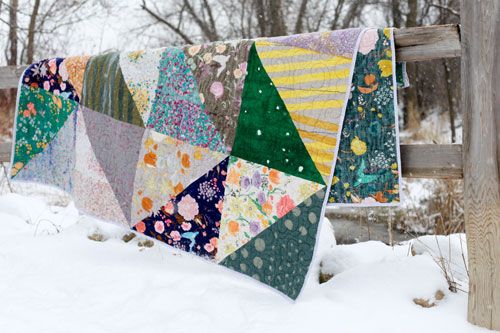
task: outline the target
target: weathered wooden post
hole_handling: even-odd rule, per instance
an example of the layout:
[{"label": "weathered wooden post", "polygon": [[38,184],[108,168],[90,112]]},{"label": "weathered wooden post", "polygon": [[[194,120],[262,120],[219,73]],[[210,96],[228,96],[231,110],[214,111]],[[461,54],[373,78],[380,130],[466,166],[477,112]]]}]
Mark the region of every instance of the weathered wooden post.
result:
[{"label": "weathered wooden post", "polygon": [[497,81],[500,77],[500,0],[461,0],[462,49],[462,67],[461,72],[463,121],[464,184],[465,216],[469,262],[470,288],[468,310],[468,319],[471,323],[492,329],[500,330],[500,139],[500,88]]}]

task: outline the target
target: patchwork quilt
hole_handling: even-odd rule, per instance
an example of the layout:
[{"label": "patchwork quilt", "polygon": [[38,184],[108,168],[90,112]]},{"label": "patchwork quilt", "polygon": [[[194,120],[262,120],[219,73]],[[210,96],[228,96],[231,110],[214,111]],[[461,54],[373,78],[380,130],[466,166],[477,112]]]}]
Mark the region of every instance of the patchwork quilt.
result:
[{"label": "patchwork quilt", "polygon": [[17,181],[36,182],[54,186],[70,193],[83,213],[123,226],[238,272],[278,290],[295,300],[302,288],[313,256],[319,224],[326,204],[363,206],[392,205],[399,203],[400,170],[396,100],[396,89],[402,66],[396,63],[391,29],[349,29],[336,31],[129,52],[43,60],[28,67],[20,80],[12,158],[11,177]]}]

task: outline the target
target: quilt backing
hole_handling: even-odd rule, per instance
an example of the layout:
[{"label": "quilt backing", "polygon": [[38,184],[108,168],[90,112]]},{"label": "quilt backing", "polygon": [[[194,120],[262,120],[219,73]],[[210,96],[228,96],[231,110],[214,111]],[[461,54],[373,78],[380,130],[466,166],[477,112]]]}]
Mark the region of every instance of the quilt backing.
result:
[{"label": "quilt backing", "polygon": [[392,205],[399,202],[400,169],[397,133],[395,56],[391,29],[350,29],[337,31],[186,46],[92,56],[47,59],[29,66],[22,76],[19,88],[11,176],[14,180],[38,182],[60,188],[72,194],[76,204],[84,213],[118,224],[248,276],[278,290],[294,300],[299,296],[313,256],[319,224],[326,204]]}]

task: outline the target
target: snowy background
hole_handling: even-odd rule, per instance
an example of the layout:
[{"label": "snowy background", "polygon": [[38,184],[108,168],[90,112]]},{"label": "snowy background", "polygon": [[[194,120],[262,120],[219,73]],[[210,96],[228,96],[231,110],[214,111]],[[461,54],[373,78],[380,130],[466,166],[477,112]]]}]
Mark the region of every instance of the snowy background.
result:
[{"label": "snowy background", "polygon": [[[67,195],[38,186],[13,184],[11,188],[0,175],[0,332],[368,332],[487,332],[466,322],[468,275],[463,216],[462,183],[456,180],[404,180],[404,199],[402,209],[358,209],[350,211],[332,210],[323,221],[318,247],[306,286],[296,303],[244,276],[174,249],[126,230],[80,215]],[[257,16],[252,5],[259,1],[239,0],[41,0],[37,16],[33,11],[36,0],[0,1],[0,66],[28,64],[29,34],[33,33],[33,61],[49,57],[102,53],[113,50],[126,51],[185,43],[175,32],[141,8],[144,3],[161,18],[171,21],[196,42],[211,40],[194,21],[196,15],[209,24],[206,3],[213,11],[219,40],[272,34],[278,18]],[[452,0],[309,0],[303,17],[301,30],[297,30],[303,0],[265,1],[269,5],[279,3],[283,27],[281,34],[362,26],[404,26],[455,23],[459,21],[459,1]],[[402,143],[461,143],[461,118],[458,104],[459,58],[412,64],[409,71],[412,87],[399,93]],[[0,141],[10,141],[16,90],[0,90]],[[11,4],[17,2],[16,26],[12,24]],[[186,13],[185,3],[195,4],[193,14]],[[31,30],[28,23],[34,16],[36,23]]]},{"label": "snowy background", "polygon": [[[30,196],[11,193],[0,196],[0,332],[275,332],[484,332],[466,321],[467,283],[465,237],[462,233],[445,236],[424,236],[392,246],[376,241],[347,245],[336,245],[333,228],[328,220],[323,220],[317,252],[304,290],[295,303],[267,287],[232,271],[138,235],[131,239],[130,231],[80,215],[68,197],[36,187],[16,186],[16,191]],[[449,292],[450,281],[454,281],[456,292]],[[330,279],[325,283],[319,284],[320,275]]]}]

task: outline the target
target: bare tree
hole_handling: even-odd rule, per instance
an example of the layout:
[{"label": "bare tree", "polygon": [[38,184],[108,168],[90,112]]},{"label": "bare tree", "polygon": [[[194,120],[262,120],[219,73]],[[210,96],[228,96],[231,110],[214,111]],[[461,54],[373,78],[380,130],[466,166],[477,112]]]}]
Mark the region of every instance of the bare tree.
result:
[{"label": "bare tree", "polygon": [[11,0],[9,7],[9,29],[8,48],[8,52],[6,51],[7,65],[16,65],[18,60],[18,25],[17,14],[19,5],[18,0]]},{"label": "bare tree", "polygon": [[29,26],[28,27],[28,36],[27,41],[28,39],[27,50],[27,63],[31,63],[33,62],[34,54],[34,47],[36,28],[36,22],[40,5],[40,0],[35,0],[32,12],[30,18]]},{"label": "bare tree", "polygon": [[297,17],[294,32],[298,34],[299,33],[303,32],[303,24],[304,18],[307,12],[307,6],[308,0],[302,0],[301,3]]},{"label": "bare tree", "polygon": [[[417,90],[415,85],[410,85],[406,92],[406,114],[405,112],[406,120],[406,129],[414,131],[420,127],[421,118],[419,109],[417,107]],[[417,0],[408,0],[408,4],[409,10],[406,16],[406,27],[414,27],[417,25],[418,5]],[[416,65],[412,63],[407,63],[407,71],[410,78],[416,78],[417,74],[417,70]]]}]

